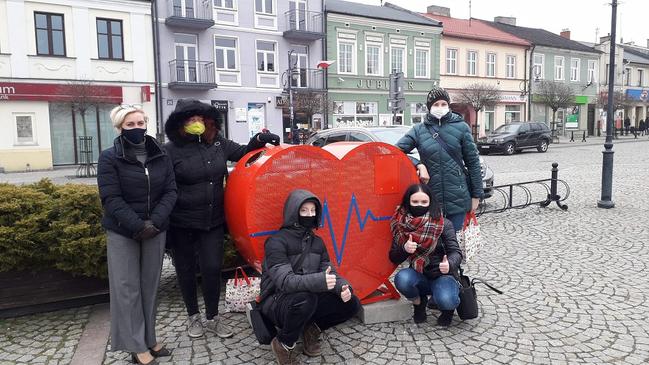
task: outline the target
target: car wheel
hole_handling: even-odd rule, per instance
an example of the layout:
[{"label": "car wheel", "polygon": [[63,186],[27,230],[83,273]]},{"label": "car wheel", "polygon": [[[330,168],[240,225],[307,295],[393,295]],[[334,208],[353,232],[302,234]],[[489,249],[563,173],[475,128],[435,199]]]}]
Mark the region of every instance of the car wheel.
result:
[{"label": "car wheel", "polygon": [[537,151],[541,153],[543,153],[547,151],[548,147],[548,141],[544,139],[540,141],[537,147]]},{"label": "car wheel", "polygon": [[514,144],[511,142],[507,142],[504,147],[504,152],[506,155],[510,155],[514,154],[515,150]]}]

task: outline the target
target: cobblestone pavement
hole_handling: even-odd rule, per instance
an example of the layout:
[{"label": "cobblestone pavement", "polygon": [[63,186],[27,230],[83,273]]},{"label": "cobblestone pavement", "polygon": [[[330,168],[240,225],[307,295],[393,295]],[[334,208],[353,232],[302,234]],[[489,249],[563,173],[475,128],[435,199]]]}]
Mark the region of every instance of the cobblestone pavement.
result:
[{"label": "cobblestone pavement", "polygon": [[76,346],[88,321],[90,310],[89,306],[84,308],[71,309],[50,313],[6,319],[0,319],[0,364],[47,364],[54,365],[70,363]]},{"label": "cobblestone pavement", "polygon": [[[512,156],[484,156],[495,173],[496,184],[548,178],[552,162],[559,162],[559,177],[570,184],[569,210],[563,211],[553,205],[545,209],[534,207],[481,216],[480,221],[486,246],[474,262],[467,267],[470,274],[484,279],[505,292],[500,296],[478,285],[481,316],[476,319],[463,322],[455,318],[451,327],[442,330],[434,325],[438,311],[430,310],[428,323],[416,326],[410,321],[365,326],[356,319],[327,331],[323,355],[315,358],[298,355],[301,362],[333,364],[401,364],[405,363],[454,364],[649,364],[649,279],[649,228],[647,224],[649,196],[646,192],[646,183],[649,179],[649,142],[635,142],[615,145],[614,209],[605,210],[595,207],[600,195],[602,146],[592,144],[567,148],[550,148],[547,153],[526,152]],[[174,355],[162,363],[185,364],[268,364],[274,362],[269,347],[257,345],[243,314],[222,314],[224,321],[234,328],[235,336],[224,340],[211,336],[191,340],[185,334],[185,314],[172,266],[166,261],[161,288],[158,324],[158,339],[174,350]],[[3,331],[11,322],[13,340],[0,333],[0,363],[14,363],[17,359],[7,357],[18,353],[19,346],[7,351],[7,344],[22,344],[21,340],[34,339],[29,333],[40,333],[48,342],[56,335],[52,325],[40,325],[43,320],[67,323],[73,318],[87,318],[84,309],[3,321]],[[126,353],[106,351],[105,364],[126,364]],[[42,348],[65,345],[66,337],[59,334],[54,344]],[[32,354],[39,346],[31,342],[22,352]]]}]

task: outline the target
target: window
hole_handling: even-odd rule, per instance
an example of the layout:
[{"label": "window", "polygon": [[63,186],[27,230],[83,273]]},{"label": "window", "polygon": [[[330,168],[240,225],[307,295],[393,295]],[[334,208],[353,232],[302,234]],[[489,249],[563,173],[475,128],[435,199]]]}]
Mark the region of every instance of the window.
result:
[{"label": "window", "polygon": [[541,80],[545,78],[544,71],[545,68],[544,63],[544,54],[534,54],[533,59],[533,78],[536,80]]},{"label": "window", "polygon": [[[334,111],[333,113],[335,121],[334,127],[357,127],[378,126],[378,103],[374,102],[335,101],[334,104]],[[330,143],[328,139],[326,143]]]},{"label": "window", "polygon": [[430,78],[429,71],[430,67],[429,66],[429,49],[415,48],[415,78]]},{"label": "window", "polygon": [[356,132],[351,132],[349,136],[348,142],[349,141],[356,142],[370,142],[372,141],[371,137],[365,134],[366,133]]},{"label": "window", "polygon": [[560,56],[555,56],[554,59],[554,74],[555,80],[564,80],[564,57]]},{"label": "window", "polygon": [[338,40],[338,62],[339,60],[338,69],[338,73],[346,73],[350,74],[355,73],[354,63],[355,49],[355,43],[346,41]]},{"label": "window", "polygon": [[66,55],[65,48],[64,25],[64,19],[63,14],[56,14],[35,12],[35,26],[37,55],[64,56]]},{"label": "window", "polygon": [[275,0],[255,0],[255,10],[257,13],[261,13],[270,15],[274,15],[275,11],[273,5],[273,1]]},{"label": "window", "polygon": [[447,49],[446,52],[446,73],[449,74],[456,74],[457,72],[457,49]]},{"label": "window", "polygon": [[366,75],[382,75],[382,67],[381,63],[382,57],[382,44],[374,43],[366,43]]},{"label": "window", "polygon": [[506,77],[509,78],[515,78],[516,76],[516,56],[512,55],[507,55],[506,58]]},{"label": "window", "polygon": [[197,82],[200,75],[198,68],[197,58],[198,54],[197,49],[197,36],[193,34],[174,33],[174,40],[176,71],[176,81],[185,82]]},{"label": "window", "polygon": [[98,58],[103,59],[124,60],[123,49],[122,20],[104,19],[97,18],[98,56]]},{"label": "window", "polygon": [[214,6],[219,8],[234,9],[235,9],[235,0],[213,0]]},{"label": "window", "polygon": [[580,77],[579,78],[580,68],[580,59],[576,58],[572,58],[571,61],[571,66],[570,81],[579,81]]},{"label": "window", "polygon": [[16,131],[16,144],[34,144],[36,143],[34,131],[33,120],[32,115],[15,115]]},{"label": "window", "polygon": [[521,106],[519,105],[505,105],[505,122],[508,123],[514,122],[516,121],[520,121],[521,110]]},{"label": "window", "polygon": [[638,71],[638,81],[637,86],[644,86],[644,70],[640,69]]},{"label": "window", "polygon": [[629,86],[630,86],[631,82],[631,68],[625,68],[624,75],[624,85]]},{"label": "window", "polygon": [[494,129],[495,117],[495,106],[485,106],[484,109],[485,116],[484,121],[485,132],[488,132],[493,130]]},{"label": "window", "polygon": [[411,112],[412,124],[423,122],[425,119],[428,111],[425,103],[411,103]]},{"label": "window", "polygon": [[487,53],[486,62],[486,76],[489,77],[495,77],[496,75],[496,53]]},{"label": "window", "polygon": [[346,137],[347,133],[345,132],[341,132],[343,133],[333,133],[328,136],[326,143],[327,144],[338,142],[342,142],[346,141]]},{"label": "window", "polygon": [[237,51],[237,40],[233,38],[229,38],[215,37],[216,61],[216,65],[217,69],[233,70],[237,70],[237,59],[236,55]]},{"label": "window", "polygon": [[256,40],[257,58],[257,70],[263,72],[276,72],[275,62],[276,54],[276,43],[274,42]]},{"label": "window", "polygon": [[468,51],[467,54],[467,70],[466,74],[472,76],[476,76],[477,74],[477,52],[475,51]]},{"label": "window", "polygon": [[588,80],[587,78],[588,83],[592,83],[596,81],[596,61],[594,60],[588,60]]},{"label": "window", "polygon": [[406,71],[404,67],[405,63],[405,48],[392,46],[390,48],[390,73],[396,73],[403,72],[405,77]]}]

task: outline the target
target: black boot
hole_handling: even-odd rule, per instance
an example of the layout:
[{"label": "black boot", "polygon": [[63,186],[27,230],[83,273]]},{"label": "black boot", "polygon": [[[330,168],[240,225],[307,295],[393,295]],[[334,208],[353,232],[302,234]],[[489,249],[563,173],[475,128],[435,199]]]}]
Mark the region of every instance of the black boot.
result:
[{"label": "black boot", "polygon": [[413,304],[414,312],[413,319],[415,324],[416,323],[421,323],[426,322],[427,318],[426,309],[427,302],[425,299],[421,298],[420,300],[420,304],[416,305]]},{"label": "black boot", "polygon": [[454,314],[454,310],[442,310],[440,315],[437,320],[437,323],[439,326],[446,327],[450,326]]}]

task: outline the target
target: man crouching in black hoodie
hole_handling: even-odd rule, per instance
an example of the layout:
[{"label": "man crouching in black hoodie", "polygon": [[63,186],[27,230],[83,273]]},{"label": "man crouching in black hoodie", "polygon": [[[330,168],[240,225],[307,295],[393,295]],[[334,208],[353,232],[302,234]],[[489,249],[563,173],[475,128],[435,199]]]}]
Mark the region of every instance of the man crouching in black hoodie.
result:
[{"label": "man crouching in black hoodie", "polygon": [[283,215],[284,219],[281,229],[266,241],[261,285],[262,311],[280,330],[271,343],[271,348],[279,364],[295,364],[294,347],[299,335],[303,335],[303,352],[309,356],[319,356],[322,351],[319,341],[321,332],[329,328],[346,321],[355,315],[360,307],[360,301],[353,293],[350,284],[343,278],[337,274],[331,264],[327,250],[322,239],[313,233],[313,229],[317,229],[322,216],[322,206],[317,197],[308,190],[295,190],[290,194],[285,203]]}]

